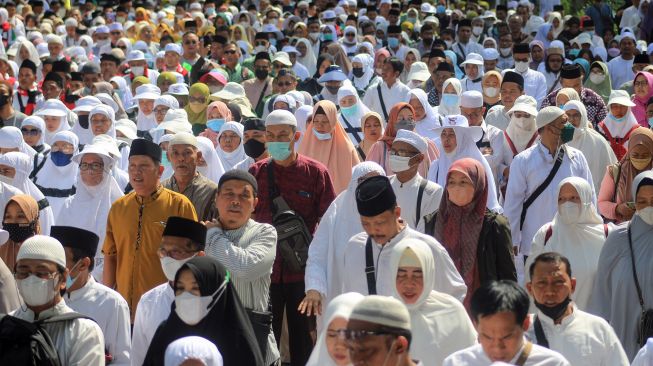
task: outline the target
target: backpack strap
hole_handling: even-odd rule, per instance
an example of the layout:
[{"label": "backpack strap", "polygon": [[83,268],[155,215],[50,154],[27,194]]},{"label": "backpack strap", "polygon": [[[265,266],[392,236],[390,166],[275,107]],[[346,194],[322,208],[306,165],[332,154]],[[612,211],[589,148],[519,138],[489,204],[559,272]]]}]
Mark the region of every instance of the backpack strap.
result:
[{"label": "backpack strap", "polygon": [[40,325],[53,323],[60,322],[70,321],[78,319],[86,319],[91,320],[95,322],[93,318],[87,316],[76,312],[71,312],[63,314],[58,315],[45,319],[36,321],[35,323]]},{"label": "backpack strap", "polygon": [[543,329],[541,322],[538,316],[536,314],[535,317],[534,324],[534,328],[537,344],[545,348],[549,348],[549,344],[548,340],[545,335]]},{"label": "backpack strap", "polygon": [[424,191],[426,187],[427,183],[427,179],[422,178],[422,179],[419,186],[417,198],[416,212],[415,221],[415,229],[417,229],[417,227],[420,221],[421,217],[421,205]]},{"label": "backpack strap", "polygon": [[565,149],[563,145],[557,154],[557,156],[553,166],[547,177],[545,179],[525,201],[523,204],[520,219],[519,229],[522,230],[526,215],[528,209],[532,204],[550,184],[553,179],[557,173],[563,161],[565,153]]},{"label": "backpack strap", "polygon": [[376,295],[377,293],[376,285],[375,268],[373,258],[372,238],[369,235],[365,246],[365,258],[366,264],[365,271],[367,280],[368,292],[369,295]]},{"label": "backpack strap", "polygon": [[34,155],[33,164],[33,169],[28,178],[34,182],[36,182],[36,176],[38,173],[43,167],[46,162],[47,158],[47,156],[43,156],[42,162],[38,163],[38,160],[39,154],[35,154],[37,155]]},{"label": "backpack strap", "polygon": [[[621,176],[621,164],[618,162],[616,163],[610,167],[612,169],[610,169],[614,182],[614,186],[615,188],[613,193],[611,202],[616,202],[616,199],[618,187]],[[615,167],[616,169],[616,176],[615,173]]]},{"label": "backpack strap", "polygon": [[388,115],[383,98],[381,90],[382,83],[381,82],[377,84],[377,91],[379,100],[381,105],[384,118],[387,122],[388,118]]},{"label": "backpack strap", "polygon": [[553,225],[549,224],[546,231],[545,236],[544,242],[544,246],[546,246],[547,242],[548,242],[552,235],[552,226]]}]

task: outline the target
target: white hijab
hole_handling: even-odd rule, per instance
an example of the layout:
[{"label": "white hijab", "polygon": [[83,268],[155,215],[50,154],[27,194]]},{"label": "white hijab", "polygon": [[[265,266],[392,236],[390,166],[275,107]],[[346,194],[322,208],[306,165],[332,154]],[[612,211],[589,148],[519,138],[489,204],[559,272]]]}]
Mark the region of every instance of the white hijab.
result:
[{"label": "white hijab", "polygon": [[456,115],[461,114],[460,109],[460,100],[462,93],[462,86],[460,80],[453,78],[448,78],[443,84],[442,90],[444,95],[444,91],[449,85],[453,86],[455,91],[459,98],[458,104],[454,106],[446,106],[442,104],[442,96],[440,99],[440,104],[438,107],[438,114],[443,115],[441,116]]},{"label": "white hijab", "polygon": [[[0,129],[0,148],[18,148],[20,152],[24,153],[28,155],[31,160],[37,153],[34,149],[24,142],[21,131],[19,128],[12,126],[7,126]],[[32,119],[36,117],[34,117],[27,117]]]},{"label": "white hijab", "polygon": [[188,360],[199,360],[203,365],[210,366],[223,366],[223,360],[221,355],[215,344],[204,338],[197,336],[187,336],[176,340],[168,345],[165,352],[164,361],[164,366],[179,366]]},{"label": "white hijab", "polygon": [[[506,132],[510,139],[513,143],[517,152],[519,153],[523,151],[528,147],[528,143],[533,139],[533,135],[537,133],[537,129],[535,120],[536,116],[532,116],[526,121],[526,125],[521,126],[512,120],[514,112],[509,114],[510,121],[506,129]],[[537,140],[537,136],[535,139]]]},{"label": "white hijab", "polygon": [[[412,341],[410,349],[411,356],[419,360],[426,366],[439,366],[448,355],[475,344],[477,335],[472,323],[462,303],[450,295],[435,291],[434,285],[437,274],[431,248],[421,240],[413,238],[407,238],[402,240],[393,247],[390,263],[390,272],[396,277],[402,257],[407,249],[412,250],[420,262],[423,275],[423,289],[421,294],[414,304],[405,304],[410,314],[411,322]],[[402,296],[398,293],[396,286],[392,286],[393,292],[392,296],[403,302]]]},{"label": "white hijab", "polygon": [[[54,143],[54,138],[57,133],[70,130],[71,128],[68,121],[68,115],[71,111],[59,100],[54,99],[50,99],[46,101],[49,103],[48,107],[53,108],[63,113],[63,116],[56,116],[60,118],[60,123],[58,127],[55,131],[51,132],[46,129],[45,131],[45,142],[51,145]],[[35,114],[42,117],[47,115],[38,110]]]},{"label": "white hijab", "polygon": [[417,89],[411,89],[408,94],[406,102],[409,103],[413,97],[417,98],[425,111],[425,116],[422,120],[416,121],[416,125],[414,131],[416,133],[435,142],[440,139],[440,135],[433,131],[435,128],[441,126],[438,113],[434,109],[428,102],[428,97],[425,91],[419,88]]},{"label": "white hijab", "polygon": [[237,122],[227,122],[221,127],[220,131],[220,135],[226,131],[230,131],[236,133],[240,138],[240,142],[238,147],[233,151],[229,153],[222,150],[219,144],[216,148],[217,154],[224,169],[224,171],[228,171],[233,169],[235,165],[244,160],[247,156],[245,153],[243,145],[244,133],[244,128],[242,124]]},{"label": "white hijab", "polygon": [[303,57],[299,56],[297,59],[298,62],[306,67],[310,75],[314,75],[316,71],[317,67],[317,59],[314,52],[313,47],[310,43],[310,41],[304,38],[298,39],[298,43],[303,43],[306,47],[306,53]]},{"label": "white hijab", "polygon": [[123,105],[125,109],[129,109],[134,103],[133,96],[131,92],[131,88],[129,88],[126,81],[124,77],[115,76],[110,79],[110,83],[115,83],[119,88],[114,90],[120,97]]},{"label": "white hijab", "polygon": [[348,320],[355,306],[364,299],[363,295],[353,292],[349,292],[338,296],[328,303],[325,314],[323,318],[324,322],[315,346],[306,366],[336,366],[335,362],[331,357],[326,346],[326,342],[328,326],[334,319],[339,318]]},{"label": "white hijab", "polygon": [[[22,125],[21,123],[21,128],[25,126],[30,126],[39,129],[41,132],[40,137],[36,145],[38,146],[43,145],[44,147],[44,151],[50,150],[50,146],[45,143],[44,133],[45,129],[45,122],[41,117],[37,116],[29,116],[23,120]],[[7,128],[5,128],[0,129],[0,135],[2,131]],[[26,152],[21,150],[21,151],[27,153],[28,155],[30,154]],[[22,138],[22,131],[21,133],[21,140]]]},{"label": "white hijab", "polygon": [[301,143],[306,132],[306,123],[309,117],[311,117],[313,112],[313,107],[308,105],[305,105],[298,107],[294,114],[296,118],[297,122],[297,129],[301,134],[299,139],[296,143],[296,146],[301,146]]},{"label": "white hijab", "polygon": [[[628,111],[624,117],[624,119],[622,122],[618,122],[613,119],[612,113],[610,113],[610,105],[608,105],[608,114],[603,122],[610,133],[614,137],[623,137],[634,127],[639,125],[636,118],[632,112],[632,107],[628,107]],[[627,143],[626,141],[625,147],[627,147]]]},{"label": "white hijab", "polygon": [[[343,86],[339,88],[337,94],[338,104],[340,100],[348,96],[354,96],[356,99],[355,105],[357,106],[357,110],[355,115],[346,117],[347,121],[354,127],[361,127],[361,118],[370,111],[361,101],[356,90],[353,86],[348,84]],[[343,128],[346,128],[346,124],[342,121],[342,110],[338,114],[338,118]]]},{"label": "white hijab", "polygon": [[217,184],[221,176],[224,174],[225,170],[210,139],[198,135],[197,140],[199,149],[202,153],[202,157],[208,165],[205,167],[197,167],[197,170],[206,177]]},{"label": "white hijab", "polygon": [[101,104],[96,106],[90,111],[89,116],[89,129],[92,133],[92,117],[98,114],[103,115],[108,118],[111,124],[107,132],[103,133],[111,137],[116,140],[115,119],[115,112],[113,108],[105,104]]},{"label": "white hijab", "polygon": [[366,53],[362,53],[354,56],[351,62],[357,62],[362,64],[364,73],[360,78],[353,76],[353,83],[356,88],[360,90],[363,90],[369,86],[371,80],[374,75],[374,61],[373,57]]}]

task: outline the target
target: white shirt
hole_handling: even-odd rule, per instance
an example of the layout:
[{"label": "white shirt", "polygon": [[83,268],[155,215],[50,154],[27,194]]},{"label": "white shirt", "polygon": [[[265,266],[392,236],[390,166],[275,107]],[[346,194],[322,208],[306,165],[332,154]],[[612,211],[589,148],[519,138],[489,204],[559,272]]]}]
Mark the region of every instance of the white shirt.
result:
[{"label": "white shirt", "polygon": [[640,14],[638,8],[633,5],[631,5],[623,11],[620,23],[618,28],[624,28],[629,27],[635,32],[637,31],[637,27],[641,21]]},{"label": "white shirt", "polygon": [[509,124],[510,120],[507,114],[507,111],[503,105],[498,105],[491,108],[488,112],[485,118],[485,122],[489,125],[497,128],[502,131],[505,131]]},{"label": "white shirt", "polygon": [[143,294],[138,303],[136,311],[134,325],[132,335],[132,341],[131,364],[134,366],[141,366],[144,360],[151,341],[159,325],[170,316],[171,306],[175,299],[175,295],[173,290],[169,283],[164,283],[154,288]]},{"label": "white shirt", "polygon": [[[50,336],[57,351],[62,365],[71,366],[101,366],[105,365],[105,351],[104,338],[101,330],[97,323],[89,319],[78,319],[68,322],[56,322],[42,325]],[[40,313],[36,320],[33,310],[28,309],[18,308],[11,315],[26,321],[31,322],[69,313],[74,312],[71,308],[66,305],[65,301],[62,299],[55,306]]]},{"label": "white shirt", "polygon": [[385,81],[381,81],[374,87],[369,88],[363,99],[363,103],[371,110],[376,111],[385,119],[383,112],[383,109],[379,100],[377,88],[381,88],[381,93],[385,107],[385,110],[389,116],[391,108],[397,103],[405,101],[406,96],[411,89],[397,79],[390,89]]},{"label": "white shirt", "polygon": [[634,60],[634,56],[629,60],[624,60],[621,55],[609,61],[607,65],[611,80],[613,89],[619,89],[621,85],[629,81],[633,80],[635,75],[632,70]]},{"label": "white shirt", "polygon": [[248,156],[240,162],[236,164],[233,168],[234,169],[238,170],[249,171],[249,169],[255,162],[255,160]]},{"label": "white shirt", "polygon": [[480,77],[475,81],[471,80],[466,75],[461,81],[462,90],[463,92],[468,91],[477,91],[481,93],[483,92],[482,87],[482,81]]},{"label": "white shirt", "polygon": [[305,66],[298,62],[297,62],[293,65],[292,69],[300,80],[303,81],[309,78],[310,76],[308,69]]},{"label": "white shirt", "polygon": [[[560,167],[556,174],[548,186],[530,206],[525,217],[522,230],[520,227],[520,221],[523,204],[528,198],[546,178],[553,167],[555,159],[540,142],[516,155],[511,165],[509,178],[504,205],[504,213],[510,222],[513,245],[518,246],[520,254],[529,255],[533,238],[542,225],[552,220],[557,210],[557,186],[565,178],[574,176],[583,178],[593,185],[592,177],[585,157],[579,150],[566,146],[566,152]],[[592,201],[596,202],[596,195]]]},{"label": "white shirt", "polygon": [[[629,361],[613,329],[604,319],[580,310],[574,305],[573,313],[562,319],[561,324],[554,324],[553,320],[537,310],[537,315],[540,321],[545,336],[548,341],[550,349],[560,353],[574,366],[629,366]],[[527,335],[530,339],[535,340],[534,321],[535,315],[531,314],[531,323]]]},{"label": "white shirt", "polygon": [[106,347],[113,358],[111,365],[130,365],[130,351],[131,347],[130,328],[130,314],[127,302],[119,293],[95,281],[91,275],[86,284],[81,288],[65,295],[65,300],[67,300],[67,305],[75,311],[88,316],[94,319],[100,327],[104,335]]},{"label": "white shirt", "polygon": [[524,79],[524,94],[531,96],[536,99],[539,109],[543,100],[547,94],[547,82],[545,76],[540,72],[533,70],[529,68],[524,74],[520,73],[513,69],[507,69],[502,72],[502,77],[508,71],[512,71],[520,74]]},{"label": "white shirt", "polygon": [[[489,366],[494,363],[485,353],[481,345],[479,344],[454,353],[445,359],[443,366]],[[571,365],[563,356],[556,352],[540,346],[533,344],[531,352],[524,365],[527,366],[569,366]],[[520,350],[508,364],[515,364],[522,351]]]},{"label": "white shirt", "polygon": [[[401,183],[395,175],[389,177],[394,192],[396,196],[398,206],[401,207],[401,217],[410,227],[420,232],[424,233],[424,222],[423,217],[437,210],[439,206],[444,191],[442,187],[436,183],[424,179],[417,172],[415,176],[406,182]],[[417,198],[420,185],[422,181],[426,182],[420,206],[420,218],[416,217]]]},{"label": "white shirt", "polygon": [[466,44],[460,43],[461,42],[456,42],[452,45],[451,50],[457,54],[459,62],[465,61],[466,57],[471,53],[481,54],[483,50],[483,46],[480,44],[470,39]]},{"label": "white shirt", "polygon": [[[488,124],[482,120],[481,127],[484,133],[481,141],[485,142],[489,142],[492,153],[489,155],[483,154],[483,155],[491,169],[495,180],[495,185],[497,185],[499,178],[502,174],[505,167],[501,163],[501,158],[503,150],[503,139],[504,141],[503,131],[496,127]],[[483,152],[482,147],[480,152]]]},{"label": "white shirt", "polygon": [[[448,294],[463,302],[466,292],[466,286],[445,248],[434,238],[418,232],[407,226],[384,245],[377,244],[372,238],[373,257],[375,264],[377,294],[391,296],[396,285],[394,276],[389,269],[392,255],[392,247],[404,238],[417,238],[428,244],[432,250],[438,275],[435,282],[434,290]],[[367,277],[365,271],[365,247],[368,236],[366,232],[361,232],[350,239],[347,245],[341,269],[343,276],[343,292],[357,292],[368,296]]]}]

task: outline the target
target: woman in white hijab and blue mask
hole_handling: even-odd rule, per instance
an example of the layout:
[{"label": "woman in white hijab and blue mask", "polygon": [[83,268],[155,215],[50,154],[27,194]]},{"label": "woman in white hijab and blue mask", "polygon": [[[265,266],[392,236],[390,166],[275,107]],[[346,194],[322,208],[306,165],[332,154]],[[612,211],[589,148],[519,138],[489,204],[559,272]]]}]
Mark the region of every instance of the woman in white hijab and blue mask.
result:
[{"label": "woman in white hijab and blue mask", "polygon": [[460,80],[453,78],[448,78],[443,84],[442,90],[443,92],[442,97],[441,95],[440,105],[436,107],[436,112],[442,116],[445,117],[449,115],[460,115],[460,107],[462,91],[462,86]]},{"label": "woman in white hijab and blue mask", "polygon": [[415,124],[414,132],[435,142],[439,140],[440,135],[433,130],[441,125],[442,127],[443,120],[442,116],[436,113],[436,109],[428,103],[428,97],[425,91],[421,89],[411,89],[408,94],[408,98],[407,102],[412,106],[415,111]]},{"label": "woman in white hijab and blue mask", "polygon": [[244,132],[244,128],[241,123],[230,121],[232,122],[227,122],[221,127],[218,139],[218,144],[216,151],[224,169],[224,171],[228,171],[234,168],[236,165],[247,157],[244,150],[243,144]]},{"label": "woman in white hijab and blue mask", "polygon": [[370,111],[361,101],[355,88],[350,85],[343,85],[337,92],[338,105],[340,106],[340,112],[338,115],[338,120],[344,129],[354,146],[358,146],[363,138],[361,122],[361,118]]}]

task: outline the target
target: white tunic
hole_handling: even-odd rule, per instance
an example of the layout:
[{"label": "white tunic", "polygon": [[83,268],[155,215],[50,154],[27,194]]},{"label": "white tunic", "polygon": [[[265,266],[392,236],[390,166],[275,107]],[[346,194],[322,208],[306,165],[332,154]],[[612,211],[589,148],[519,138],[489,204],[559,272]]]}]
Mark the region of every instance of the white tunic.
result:
[{"label": "white tunic", "polygon": [[131,347],[130,330],[130,314],[127,302],[119,293],[95,281],[92,276],[89,276],[88,282],[81,288],[65,295],[66,304],[75,311],[88,316],[94,319],[100,327],[104,336],[106,347],[113,358],[111,365],[130,365],[130,351]]},{"label": "white tunic", "polygon": [[635,75],[632,70],[633,63],[634,61],[634,57],[629,60],[625,60],[620,56],[619,56],[609,61],[607,65],[611,80],[613,89],[619,89],[621,85],[629,81],[633,80]]},{"label": "white tunic", "polygon": [[[489,366],[494,363],[485,353],[481,345],[478,344],[453,354],[445,359],[443,366]],[[556,352],[534,344],[529,356],[524,365],[527,366],[569,366],[571,365],[563,356]],[[520,350],[508,364],[515,364],[521,353]]]},{"label": "white tunic", "polygon": [[[105,346],[102,331],[95,321],[87,319],[78,319],[68,322],[58,322],[42,325],[50,336],[58,353],[62,365],[71,366],[101,366],[105,365]],[[46,319],[55,316],[73,312],[66,304],[62,298],[61,301],[53,307],[40,313],[37,320],[33,311],[28,308],[24,311],[22,307],[10,314],[16,317],[29,322],[33,322],[40,319]]]},{"label": "white tunic", "polygon": [[175,295],[173,290],[169,283],[164,283],[154,288],[143,294],[138,303],[136,311],[132,335],[131,365],[136,366],[141,366],[144,360],[151,341],[159,325],[170,316],[171,306],[175,299]]},{"label": "white tunic", "polygon": [[378,113],[387,121],[384,114],[378,94],[378,88],[381,88],[381,93],[385,107],[385,111],[389,114],[393,106],[397,103],[405,101],[406,96],[410,90],[409,87],[397,80],[390,89],[385,81],[380,82],[373,87],[370,87],[363,98],[363,102],[369,109]]},{"label": "white tunic", "polygon": [[[529,69],[524,73],[519,73],[524,79],[524,94],[531,96],[536,99],[539,108],[543,100],[547,94],[547,84],[545,76],[541,73],[535,70]],[[505,72],[509,71],[518,72],[513,69],[507,69],[502,72],[502,75],[505,75]]]},{"label": "white tunic", "polygon": [[[538,310],[537,315],[540,320],[544,334],[548,341],[550,349],[560,353],[574,366],[629,366],[629,361],[612,327],[603,319],[580,310],[574,305],[573,313],[561,320],[561,324],[554,324],[553,320],[542,313]],[[528,338],[535,340],[534,321],[535,315],[531,314],[531,324],[528,331]]]},{"label": "white tunic", "polygon": [[[466,292],[466,286],[445,248],[434,238],[418,232],[406,226],[397,235],[384,245],[377,244],[372,238],[373,257],[375,265],[377,294],[388,296],[392,295],[395,284],[394,274],[390,273],[390,264],[392,249],[398,242],[407,237],[420,239],[427,243],[432,249],[437,273],[434,289],[450,295],[463,302]],[[365,271],[365,246],[368,237],[367,233],[363,232],[352,237],[347,245],[341,269],[343,275],[343,292],[357,292],[368,296],[367,278]]]},{"label": "white tunic", "polygon": [[[395,175],[389,177],[394,192],[396,196],[398,206],[401,208],[401,217],[410,227],[420,232],[424,232],[424,222],[423,217],[437,210],[439,206],[444,191],[442,187],[436,183],[427,180],[416,173],[416,175],[407,182],[401,183]],[[420,210],[420,218],[416,217],[417,198],[420,185],[424,180],[426,184],[421,201]]]},{"label": "white tunic", "polygon": [[[513,245],[518,246],[520,255],[529,255],[533,238],[542,225],[552,220],[557,210],[557,189],[559,182],[568,177],[574,176],[583,178],[593,185],[592,177],[585,157],[579,150],[566,146],[566,152],[560,167],[556,174],[548,186],[530,206],[525,217],[523,226],[520,230],[520,221],[523,204],[528,198],[546,178],[553,167],[555,159],[540,142],[517,155],[512,161],[504,206],[504,213],[510,222]],[[596,194],[592,199],[596,203]]]},{"label": "white tunic", "polygon": [[505,109],[504,105],[498,105],[491,108],[488,112],[485,118],[485,122],[489,125],[497,128],[502,131],[505,131],[509,124],[510,120]]}]

